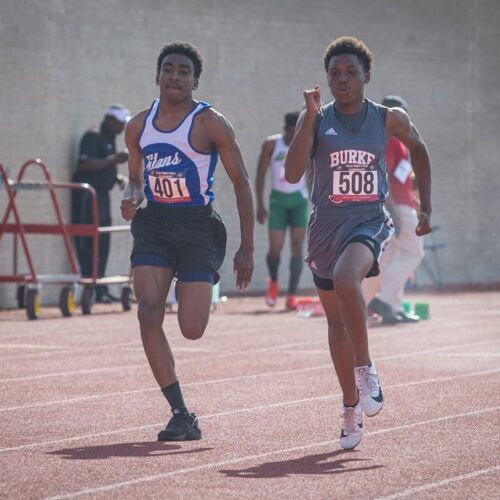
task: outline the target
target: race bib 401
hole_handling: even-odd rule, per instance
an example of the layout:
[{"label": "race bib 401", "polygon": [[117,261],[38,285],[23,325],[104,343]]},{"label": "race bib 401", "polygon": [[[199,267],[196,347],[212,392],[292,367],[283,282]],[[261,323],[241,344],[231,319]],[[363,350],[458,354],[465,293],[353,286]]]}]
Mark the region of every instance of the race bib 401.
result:
[{"label": "race bib 401", "polygon": [[174,203],[187,202],[191,201],[191,196],[186,184],[186,179],[183,175],[175,173],[161,173],[163,174],[149,175],[149,185],[155,201],[162,203]]}]

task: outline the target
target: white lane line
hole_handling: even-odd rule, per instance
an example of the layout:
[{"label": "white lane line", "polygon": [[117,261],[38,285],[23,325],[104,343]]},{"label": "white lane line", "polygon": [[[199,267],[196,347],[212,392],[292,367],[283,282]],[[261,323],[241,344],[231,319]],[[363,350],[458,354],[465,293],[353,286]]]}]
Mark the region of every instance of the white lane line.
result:
[{"label": "white lane line", "polygon": [[0,344],[0,349],[8,348],[27,349],[68,349],[68,345],[62,346],[54,345],[32,344]]},{"label": "white lane line", "polygon": [[[178,353],[199,353],[203,354],[207,353],[212,352],[212,349],[200,348],[193,347],[195,348],[193,348],[176,346],[175,348],[175,352]],[[130,351],[137,351],[144,352],[144,349],[142,345],[139,346],[137,345],[133,346],[127,347],[123,347],[123,350]]]},{"label": "white lane line", "polygon": [[[0,413],[5,412],[31,408],[44,407],[55,405],[67,404],[110,397],[140,393],[144,392],[157,391],[158,387],[147,387],[126,391],[100,394],[55,400],[8,407],[0,408]],[[192,358],[197,361],[204,360],[221,358],[236,355],[270,351],[286,348],[292,346],[310,345],[319,343],[323,341],[314,341],[310,342],[305,342],[267,347],[252,350],[250,349],[215,355],[196,358]],[[378,362],[387,360],[402,359],[419,355],[432,353],[447,349],[472,346],[486,343],[497,342],[500,340],[492,340],[475,343],[461,344],[439,348],[387,356],[378,358]],[[316,368],[331,368],[331,364],[317,366]],[[237,380],[237,377],[228,380]],[[190,361],[190,358],[182,361]],[[183,387],[188,385],[183,383]]]},{"label": "white lane line", "polygon": [[[42,353],[36,353],[20,355],[6,356],[0,357],[0,360],[35,358],[40,358],[52,355],[58,354],[77,353],[103,349],[117,347],[138,345],[138,340],[124,343],[112,344],[104,346],[98,346],[83,348],[69,348],[66,350]],[[239,329],[221,332],[220,331],[212,333],[208,332],[205,333],[205,337],[215,338],[228,335],[266,332],[277,330],[279,331],[286,330],[286,326],[282,325],[278,326],[266,326],[257,328]],[[375,335],[377,339],[387,336],[393,336],[397,329],[391,329],[388,331]],[[491,341],[487,341],[484,343],[499,342],[500,340],[492,340]],[[416,333],[416,329],[418,325],[415,326],[412,333]],[[223,354],[218,357],[224,357],[230,354]],[[322,323],[320,326],[322,331],[324,326]],[[425,332],[429,333],[430,329],[426,329]],[[459,322],[460,325],[463,326],[463,322]],[[201,358],[201,360],[208,359],[206,358]],[[472,345],[479,345],[480,343]]]},{"label": "white lane line", "polygon": [[[293,351],[287,351],[286,348],[297,346],[312,345],[321,343],[325,343],[322,339],[321,341],[311,341],[295,343],[275,345],[263,348],[240,350],[199,357],[194,357],[184,358],[176,360],[176,364],[182,364],[194,361],[202,361],[232,356],[237,356],[243,354],[247,354],[270,351],[281,349],[285,349],[285,352],[295,352]],[[97,369],[93,369],[62,372],[31,376],[10,378],[6,379],[0,379],[0,383],[16,381],[24,381],[53,376],[60,376],[83,373],[90,373],[103,371],[109,368],[99,368]],[[137,364],[111,368],[109,370],[115,371],[127,371],[129,367],[146,366],[146,364],[138,365]],[[182,352],[182,348],[176,348],[176,352]],[[186,352],[192,352],[187,347]],[[139,350],[143,351],[142,346]]]},{"label": "white lane line", "polygon": [[[481,309],[479,313],[481,317],[482,318],[486,316],[500,316],[500,311],[497,309],[488,309],[490,310],[485,309]],[[477,317],[478,313],[472,310],[470,311],[463,311],[462,309],[461,313],[465,316],[468,316]]]},{"label": "white lane line", "polygon": [[[208,327],[216,328],[216,330],[209,329],[203,336],[208,338],[208,339],[241,334],[248,335],[246,334],[267,333],[273,331],[281,331],[285,334],[287,334],[288,330],[285,325],[281,324],[277,326],[273,320],[272,325],[264,325],[258,328],[255,327],[243,328],[233,330],[229,330],[219,331],[224,326],[220,325],[215,326],[211,323]],[[296,327],[297,332],[300,330]]]},{"label": "white lane line", "polygon": [[73,375],[81,375],[103,373],[110,372],[108,373],[123,371],[128,371],[132,369],[141,368],[146,369],[146,363],[141,363],[141,364],[121,366],[115,367],[110,367],[87,369],[76,370],[60,372],[54,372],[45,374],[22,377],[0,379],[0,383],[4,383],[24,381],[30,381],[40,379]]},{"label": "white lane line", "polygon": [[[212,352],[212,350],[207,348],[195,347],[181,347],[179,346],[175,348],[176,352],[199,353],[207,353]],[[142,346],[140,346],[141,351],[145,351],[144,350]]]},{"label": "white lane line", "polygon": [[[19,359],[37,357],[42,357],[53,354],[60,354],[84,352],[109,348],[118,347],[134,346],[139,347],[140,343],[139,336],[136,341],[125,342],[125,343],[108,344],[104,346],[91,346],[84,348],[77,348],[65,347],[65,350],[49,353],[38,353],[19,355],[6,356],[0,357],[0,360]],[[283,326],[270,328],[260,328],[258,329],[252,328],[244,330],[234,330],[233,332],[250,333],[267,332],[274,330],[283,330]],[[217,337],[225,335],[227,333],[213,334],[212,337]],[[168,342],[172,342],[170,338]],[[174,350],[178,350],[176,346]],[[239,351],[236,353],[240,353],[243,351]],[[181,337],[180,340],[184,340]]]},{"label": "white lane line", "polygon": [[[40,358],[60,354],[88,352],[90,351],[129,346],[138,346],[138,340],[129,342],[110,344],[98,346],[93,346],[85,348],[70,348],[66,350],[62,350],[50,352],[8,356],[0,357],[0,361],[11,359]],[[500,339],[493,339],[484,341],[462,344],[458,344],[454,346],[448,346],[440,348],[434,348],[427,350],[427,354],[456,347],[466,347],[491,343],[499,343]],[[185,358],[185,360],[192,360],[201,361],[209,359],[213,359],[222,358],[234,355],[247,354],[250,350],[244,350],[227,353],[222,353],[214,356],[202,357]],[[262,352],[267,350],[278,349],[282,347],[292,346],[309,345],[323,342],[323,340],[313,341],[285,345],[281,346],[262,348]],[[399,359],[399,353],[390,357],[384,359]],[[405,357],[412,357],[417,353],[408,353]],[[386,332],[384,336],[390,336],[393,332]],[[260,330],[251,329],[251,331],[261,331]],[[382,338],[382,335],[378,335],[377,338]],[[258,352],[256,349],[252,352]],[[418,352],[424,353],[422,350]]]},{"label": "white lane line", "polygon": [[[220,331],[226,327],[225,323],[214,325],[216,320],[211,321],[204,336],[210,338],[214,338],[251,333],[255,334],[264,333],[271,331],[282,331],[287,334],[287,325],[276,325],[274,316],[269,316],[271,324],[256,328],[242,328]],[[84,328],[77,328],[73,327],[70,332],[73,337],[79,334],[102,334],[103,328],[107,332],[120,332],[134,335],[138,335],[139,329],[138,324],[130,330],[122,326],[116,327],[109,325],[92,325],[92,326]],[[405,336],[410,335],[419,336],[422,332],[429,333],[441,333],[442,327],[432,327],[427,324],[417,325],[412,325],[412,328],[405,331]],[[27,331],[10,335],[0,334],[0,340],[15,338],[25,339],[31,337],[40,337],[50,335],[54,336],[54,332],[49,331],[45,332],[33,332]],[[299,330],[299,325],[304,325],[304,331],[310,334],[312,325],[322,332],[325,330],[325,322],[305,322],[296,318],[292,318],[298,321],[293,323],[294,330]],[[401,334],[401,330],[389,326],[382,332],[368,332],[374,335],[374,339]],[[478,322],[472,321],[458,320],[447,324],[448,328],[452,328],[455,326],[475,326]],[[178,326],[176,329],[174,322],[174,329],[178,334]],[[169,338],[169,342],[176,339]]]},{"label": "white lane line", "polygon": [[[76,370],[61,372],[57,372],[31,376],[0,379],[0,383],[9,382],[27,381],[42,378],[54,377],[84,373],[97,373],[108,370],[110,368],[97,368],[82,371]],[[454,346],[450,346],[433,349],[432,351],[450,349],[458,347],[465,347],[499,342],[500,340],[496,339],[491,339],[493,340],[482,341],[474,343],[458,344]],[[117,372],[121,370],[126,371],[130,368],[134,368],[141,365],[131,364],[133,365],[123,365],[120,367],[112,368],[113,372],[116,368]],[[211,359],[210,357],[198,358],[192,357],[194,358],[189,358],[177,360],[177,363],[181,363],[194,360],[204,360]],[[377,334],[377,339],[391,336],[392,332],[388,331],[388,332]],[[394,359],[398,359],[400,355],[398,354],[396,358],[386,357],[377,357],[376,359],[380,361]],[[408,356],[412,356],[418,354],[428,353],[430,351],[417,351],[414,353],[409,353]],[[223,356],[242,354],[242,351],[236,351],[233,353],[224,353]],[[321,343],[324,341],[314,341],[306,342],[306,344],[312,344]],[[247,350],[243,353],[248,354],[252,350]],[[299,354],[302,351],[291,351]],[[179,348],[175,347],[175,351],[177,352]],[[130,343],[126,343],[125,346],[132,344]]]},{"label": "white lane line", "polygon": [[443,486],[446,486],[453,483],[470,479],[495,472],[500,470],[500,464],[492,467],[452,477],[439,481],[423,484],[423,485],[411,488],[386,496],[376,498],[375,500],[391,500],[411,496],[418,493]]},{"label": "white lane line", "polygon": [[437,355],[444,357],[500,357],[500,353],[440,353]]},{"label": "white lane line", "polygon": [[[257,328],[253,327],[233,329],[229,329],[222,331],[219,329],[224,328],[224,324],[215,326],[213,324],[213,319],[204,335],[204,336],[219,337],[236,334],[261,333],[277,330],[284,330],[283,324],[276,325],[274,319],[271,325]],[[83,334],[87,336],[89,334],[96,334],[101,335],[104,329],[106,333],[113,332],[123,332],[137,336],[139,335],[139,326],[138,323],[133,327],[127,328],[122,326],[118,327],[104,325],[94,325],[90,327],[82,328],[73,328],[66,333],[72,337],[74,337],[79,334]],[[28,331],[23,333],[17,333],[10,335],[5,335],[0,332],[0,340],[21,338],[22,339],[54,335],[54,331],[36,332],[32,332]],[[180,334],[178,326],[173,329]],[[169,334],[171,330],[167,327]]]},{"label": "white lane line", "polygon": [[285,351],[292,347],[296,347],[313,345],[318,344],[324,344],[326,340],[322,339],[322,340],[311,341],[290,343],[288,344],[282,344],[259,348],[253,349],[245,349],[237,351],[233,351],[229,352],[206,356],[185,358],[183,360],[184,362],[191,361],[202,361],[222,358],[241,355],[246,355],[252,353],[266,352],[283,349]]},{"label": "white lane line", "polygon": [[[325,342],[322,339],[317,341],[312,341],[275,345],[262,348],[233,351],[226,353],[221,353],[207,356],[183,358],[176,360],[177,365],[193,361],[201,361],[245,354],[270,351],[280,349],[285,349],[291,347],[317,344]],[[44,378],[52,376],[58,376],[76,374],[81,373],[81,371],[75,371],[71,371],[23,377],[19,377],[4,379],[0,379],[0,383],[6,382],[17,381],[31,380],[39,378]],[[203,349],[175,347],[176,352],[195,352],[193,351],[202,352],[208,351]],[[127,370],[131,367],[140,366],[135,364],[112,368],[112,370]],[[116,347],[123,347],[129,350],[129,344],[137,344],[134,342],[132,343],[116,344]],[[84,370],[85,373],[93,373],[93,369]],[[97,368],[96,372],[108,369],[106,368]],[[112,346],[101,346],[101,348],[107,348]],[[80,352],[82,351],[74,350],[70,352]],[[142,351],[143,347],[136,347]]]},{"label": "white lane line", "polygon": [[[319,340],[317,341],[310,341],[276,345],[266,347],[251,349],[247,349],[216,354],[205,356],[184,358],[179,362],[196,361],[203,361],[211,359],[215,359],[252,353],[266,352],[281,349],[285,352],[301,352],[288,349],[291,347],[308,345],[319,344],[324,344],[325,340]],[[183,348],[176,347],[175,352],[183,352]],[[195,352],[195,349],[186,349],[185,352]],[[135,347],[131,349],[138,349],[143,351],[143,347]],[[204,351],[210,352],[208,349]]]},{"label": "white lane line", "polygon": [[[34,403],[10,407],[0,408],[0,412],[5,412],[31,408],[36,408],[57,405],[69,404],[109,397],[114,397],[119,396],[156,391],[160,391],[158,387],[145,387],[128,391],[108,393],[56,400],[45,402]],[[334,367],[330,364],[325,365],[300,369],[268,372],[256,374],[216,379],[187,383],[183,383],[181,387],[186,387],[204,385],[215,384],[263,377],[268,376],[273,376],[291,374],[319,370],[329,367]]]},{"label": "white lane line", "polygon": [[402,355],[398,354],[386,356],[382,358],[379,358],[379,360],[386,360],[401,359],[411,357],[416,355],[425,354],[429,354],[438,353],[442,351],[456,349],[454,348],[470,347],[487,344],[495,343],[499,343],[500,339],[492,339],[484,341],[473,342],[461,344],[449,345],[438,348],[432,348],[425,350],[406,353]]},{"label": "white lane line", "polygon": [[321,350],[286,350],[285,352],[289,353],[300,354],[318,354],[325,355],[325,354],[329,355],[329,352],[328,347],[325,346],[325,349]]},{"label": "white lane line", "polygon": [[[53,444],[57,444],[81,440],[88,438],[92,438],[106,436],[123,433],[161,427],[165,425],[163,422],[156,423],[142,426],[112,430],[72,437],[21,445],[10,447],[0,448],[0,453],[36,447]],[[250,413],[256,411],[265,411],[272,408],[291,406],[332,399],[340,399],[342,394],[331,394],[296,400],[285,401],[252,407],[244,408],[202,416],[198,419],[205,419],[233,415],[243,413]],[[403,388],[417,385],[437,383],[477,376],[481,376],[500,372],[500,367],[499,369],[435,378],[382,386],[384,390],[391,389]],[[268,374],[245,376],[258,378],[256,377],[267,375],[276,375],[276,373],[270,373]],[[200,385],[204,382],[196,382],[192,384]],[[204,383],[218,382],[220,381],[208,381]],[[290,372],[298,372],[295,370],[290,370]],[[306,369],[300,370],[305,371]]]},{"label": "white lane line", "polygon": [[[123,332],[128,330],[123,326],[116,327],[103,325],[99,325],[99,329],[92,326],[84,328],[77,328],[73,326],[72,328],[64,331],[64,337],[69,336],[73,337],[79,334],[84,334],[86,335],[94,333],[101,335],[104,328],[107,333],[114,332]],[[19,333],[11,334],[4,334],[0,333],[0,340],[11,339],[18,339],[34,338],[46,336],[54,336],[54,331],[47,329],[46,331],[38,332],[34,332],[30,330]],[[137,329],[133,329],[134,332],[139,330]]]},{"label": "white lane line", "polygon": [[[60,500],[85,495],[89,495],[112,491],[120,488],[161,480],[169,477],[230,465],[261,459],[266,457],[321,447],[332,446],[332,440],[328,440],[305,445],[275,450],[263,453],[245,456],[232,459],[179,469],[173,471],[149,476],[145,476],[126,481],[118,482],[93,488],[89,488],[60,495],[50,497],[46,500]],[[480,410],[450,415],[424,421],[418,421],[407,425],[388,428],[366,433],[365,436],[374,436],[391,432],[422,426],[453,419],[475,416],[489,412],[498,411],[500,406]]]},{"label": "white lane line", "polygon": [[[299,330],[301,324],[304,332],[311,333],[311,328],[314,327],[321,332],[325,332],[325,322],[308,322],[295,318],[285,324],[276,325],[275,321],[276,317],[272,317],[269,325],[264,325],[258,328],[253,327],[233,329],[225,329],[225,323],[215,324],[216,320],[211,320],[204,337],[211,338],[215,338],[227,336],[254,333],[252,334],[266,333],[270,331],[282,331],[285,335],[293,322],[294,330]],[[84,328],[73,327],[69,333],[73,337],[79,334],[83,334],[87,336],[91,334],[96,334],[101,335],[103,330],[107,332],[119,332],[136,336],[139,334],[139,326],[137,325],[129,329],[122,326],[116,327],[109,325],[92,325],[92,326]],[[21,338],[23,340],[31,337],[54,336],[54,331],[38,332],[25,331],[25,332],[5,335],[0,332],[0,340]],[[412,328],[405,331],[405,335],[420,335],[424,330],[425,333],[442,332],[442,327],[433,327],[428,324],[417,325],[412,325]],[[384,332],[372,332],[370,329],[368,333],[376,338],[383,336],[392,336],[401,334],[401,329],[389,326],[384,328]],[[474,326],[476,322],[455,321],[448,324],[448,328],[452,328],[455,326]],[[174,322],[174,327],[170,330],[167,324],[167,329],[170,337],[170,332],[175,330],[175,333],[180,333]],[[176,338],[169,338],[170,342]]]},{"label": "white lane line", "polygon": [[0,361],[5,360],[17,359],[38,358],[43,358],[48,356],[55,355],[71,353],[77,353],[87,352],[110,349],[115,349],[121,347],[133,345],[137,345],[140,341],[139,338],[137,341],[129,342],[108,344],[88,347],[84,348],[69,348],[62,350],[52,352],[42,353],[38,353],[19,355],[6,356],[0,357]]}]

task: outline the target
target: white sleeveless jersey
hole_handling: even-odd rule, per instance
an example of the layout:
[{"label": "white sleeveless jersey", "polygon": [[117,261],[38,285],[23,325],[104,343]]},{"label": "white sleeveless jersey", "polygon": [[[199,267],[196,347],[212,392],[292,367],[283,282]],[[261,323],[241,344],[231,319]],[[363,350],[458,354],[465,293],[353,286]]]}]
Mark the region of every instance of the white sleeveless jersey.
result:
[{"label": "white sleeveless jersey", "polygon": [[195,115],[211,105],[204,102],[199,102],[194,110],[190,112],[176,128],[168,131],[157,128],[155,122],[158,113],[159,98],[153,104],[145,120],[139,143],[144,158],[144,192],[148,201],[175,206],[196,206],[207,205],[213,201],[214,195],[212,191],[213,177],[218,158],[217,152],[208,153],[202,153],[195,150],[191,143],[191,131]]},{"label": "white sleeveless jersey", "polygon": [[289,147],[285,142],[281,133],[268,138],[271,140],[275,140],[275,146],[272,154],[270,163],[271,177],[272,181],[271,186],[273,190],[285,193],[292,193],[300,191],[307,196],[305,177],[303,176],[298,183],[294,184],[287,182],[285,178],[285,170],[284,166]]}]

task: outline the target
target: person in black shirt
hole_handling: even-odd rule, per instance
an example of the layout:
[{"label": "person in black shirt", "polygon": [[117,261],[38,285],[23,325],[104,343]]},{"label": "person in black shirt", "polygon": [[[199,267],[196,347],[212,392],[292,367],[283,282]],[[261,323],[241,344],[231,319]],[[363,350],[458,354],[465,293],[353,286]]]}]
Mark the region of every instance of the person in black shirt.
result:
[{"label": "person in black shirt", "polygon": [[[130,118],[130,111],[118,103],[108,107],[100,127],[88,130],[83,136],[80,142],[77,169],[73,176],[73,182],[84,182],[89,184],[96,190],[99,219],[99,226],[111,226],[110,191],[117,181],[121,187],[125,187],[125,177],[117,173],[117,165],[128,161],[128,153],[124,151],[116,152],[115,137],[123,132],[125,125]],[[88,224],[93,222],[91,198],[88,192],[74,189],[72,199],[72,223]],[[82,277],[92,277],[92,239],[88,237],[75,237],[75,244]],[[99,235],[98,268],[98,277],[104,277],[110,246],[110,233]],[[96,289],[96,302],[109,303],[117,300],[109,292],[106,286],[100,284]]]}]

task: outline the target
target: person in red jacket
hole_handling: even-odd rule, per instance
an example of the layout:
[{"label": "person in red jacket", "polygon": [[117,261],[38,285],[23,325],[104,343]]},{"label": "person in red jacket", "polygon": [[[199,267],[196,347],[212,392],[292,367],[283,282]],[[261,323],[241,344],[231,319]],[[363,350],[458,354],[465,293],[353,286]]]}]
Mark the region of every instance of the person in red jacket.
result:
[{"label": "person in red jacket", "polygon": [[[418,316],[404,312],[402,304],[405,283],[419,265],[424,255],[423,239],[415,234],[414,229],[418,222],[417,213],[419,208],[418,197],[414,190],[414,176],[408,150],[397,137],[393,136],[388,139],[386,151],[386,162],[389,181],[389,195],[385,203],[391,215],[395,228],[395,235],[386,249],[381,260],[381,274],[377,277],[363,282],[363,290],[369,313],[375,313],[382,316],[382,321],[387,324],[394,324],[404,322],[415,322],[419,320]],[[399,96],[386,96],[382,102],[383,106],[403,108],[408,113],[408,107],[405,101]]]}]

